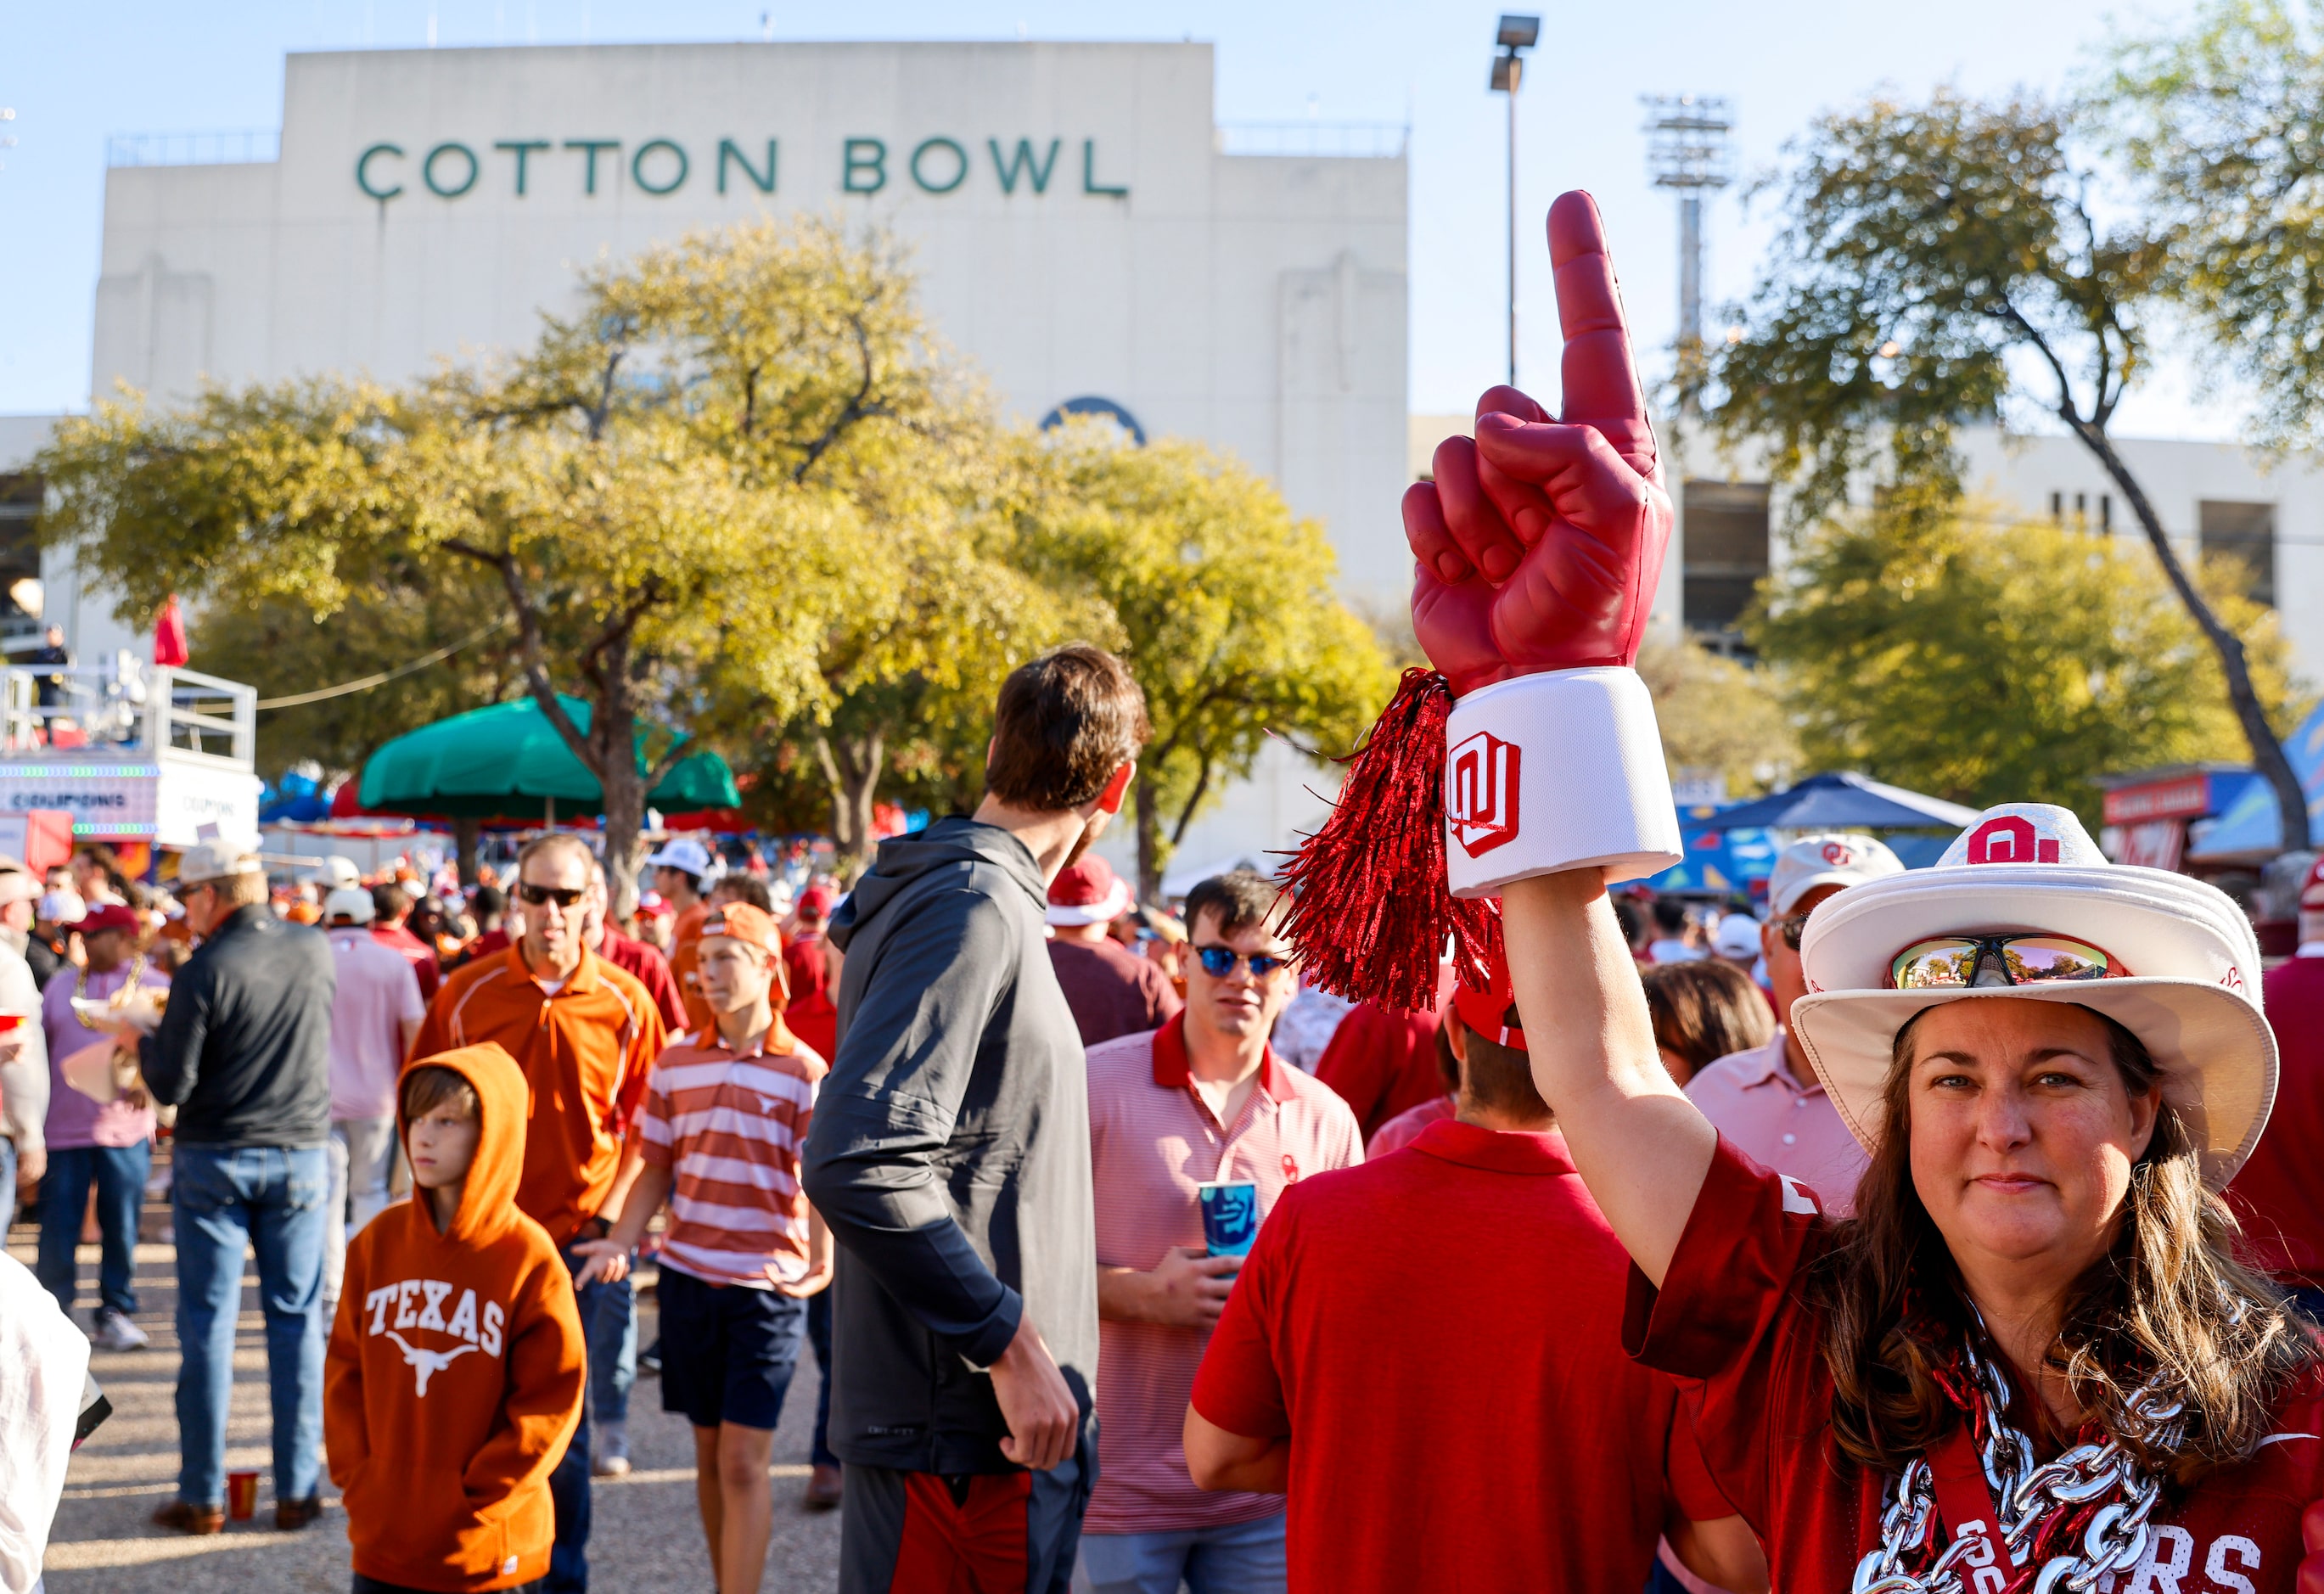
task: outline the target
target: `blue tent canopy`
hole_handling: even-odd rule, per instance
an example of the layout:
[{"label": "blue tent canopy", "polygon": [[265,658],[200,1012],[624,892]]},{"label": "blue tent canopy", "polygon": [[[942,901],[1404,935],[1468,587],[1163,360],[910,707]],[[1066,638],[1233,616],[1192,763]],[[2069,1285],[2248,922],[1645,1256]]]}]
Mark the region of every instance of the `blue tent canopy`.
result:
[{"label": "blue tent canopy", "polygon": [[[2274,790],[2265,779],[2253,774],[2239,795],[2229,800],[2216,819],[2196,821],[2190,828],[2187,856],[2190,861],[2229,860],[2241,855],[2268,856],[2282,850],[2282,819]],[[2324,833],[2324,705],[2320,705],[2284,743],[2284,750],[2308,798],[2311,836]]]},{"label": "blue tent canopy", "polygon": [[1803,830],[1960,828],[1977,817],[1972,809],[1849,773],[1829,773],[1813,776],[1784,791],[1720,812],[1716,823],[1726,828],[1773,828]]}]

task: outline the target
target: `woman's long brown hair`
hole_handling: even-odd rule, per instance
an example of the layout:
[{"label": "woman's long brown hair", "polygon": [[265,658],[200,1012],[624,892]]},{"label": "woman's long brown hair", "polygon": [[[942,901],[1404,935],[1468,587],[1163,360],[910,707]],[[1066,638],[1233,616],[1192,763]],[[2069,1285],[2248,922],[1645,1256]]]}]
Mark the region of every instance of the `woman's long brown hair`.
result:
[{"label": "woman's long brown hair", "polygon": [[[2281,1396],[2318,1350],[2316,1331],[2287,1305],[2282,1292],[2236,1258],[2237,1225],[2224,1201],[2203,1186],[2199,1156],[2169,1103],[2160,1101],[2149,1146],[2135,1164],[2115,1243],[2071,1286],[2047,1366],[2064,1376],[2074,1401],[2135,1454],[2143,1469],[2183,1488],[2248,1456],[2264,1437]],[[1960,1417],[1932,1374],[1950,1360],[1967,1329],[1969,1311],[1951,1255],[1912,1182],[1909,1150],[1913,1023],[1898,1032],[1885,1093],[1884,1133],[1858,1190],[1855,1218],[1839,1225],[1839,1243],[1818,1261],[1805,1283],[1824,1320],[1822,1351],[1834,1381],[1833,1438],[1843,1455],[1879,1472],[1895,1472],[1941,1438]],[[2142,1443],[2124,1414],[2129,1396],[2159,1368],[2187,1411],[2185,1440],[2163,1453]],[[2134,1097],[2158,1089],[2158,1069],[2143,1044],[2123,1026],[2095,1013],[2109,1032],[2113,1062]]]}]

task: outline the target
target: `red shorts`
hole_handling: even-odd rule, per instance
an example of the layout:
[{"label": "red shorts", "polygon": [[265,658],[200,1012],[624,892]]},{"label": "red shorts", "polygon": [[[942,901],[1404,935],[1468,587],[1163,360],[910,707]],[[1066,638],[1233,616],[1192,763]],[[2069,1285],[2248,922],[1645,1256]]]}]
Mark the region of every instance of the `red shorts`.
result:
[{"label": "red shorts", "polygon": [[1046,1474],[1024,1471],[954,1476],[846,1465],[842,1521],[841,1594],[1064,1594],[1069,1589],[1087,1492],[1083,1464],[1076,1459]]}]

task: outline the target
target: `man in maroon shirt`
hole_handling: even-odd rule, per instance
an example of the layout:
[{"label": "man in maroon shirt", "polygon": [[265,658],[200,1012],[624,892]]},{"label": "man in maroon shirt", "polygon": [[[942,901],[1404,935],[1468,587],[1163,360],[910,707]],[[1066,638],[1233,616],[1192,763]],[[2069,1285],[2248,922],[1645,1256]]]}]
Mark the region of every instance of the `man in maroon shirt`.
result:
[{"label": "man in maroon shirt", "polygon": [[1430,1126],[1404,1154],[1299,1180],[1280,1195],[1232,1289],[1197,1373],[1183,1434],[1189,1471],[1201,1488],[1288,1494],[1286,1548],[1290,1594],[1404,1594],[1410,1589],[1636,1589],[1645,1586],[1663,1534],[1692,1570],[1723,1588],[1765,1588],[1756,1539],[1707,1477],[1672,1381],[1630,1361],[1619,1343],[1630,1262],[1576,1174],[1549,1108],[1536,1091],[1503,972],[1493,997],[1463,990],[1447,1027],[1462,1070],[1456,1119]]},{"label": "man in maroon shirt", "polygon": [[1111,939],[1108,927],[1132,907],[1130,892],[1102,857],[1089,853],[1060,872],[1049,889],[1046,918],[1050,928],[1049,956],[1086,1048],[1122,1036],[1155,1031],[1184,1005],[1165,974],[1153,963],[1131,953]]},{"label": "man in maroon shirt", "polygon": [[826,888],[812,885],[799,894],[784,938],[783,960],[788,993],[786,1020],[793,1034],[827,1062],[836,1050],[836,1010],[831,996],[831,956],[825,933],[834,898]]},{"label": "man in maroon shirt", "polygon": [[2324,1141],[2324,857],[2319,857],[2304,880],[2299,908],[2299,944],[2296,955],[2264,975],[2264,1009],[2278,1043],[2281,1073],[2267,1130],[2226,1193],[2242,1222],[2255,1260],[2280,1284],[2292,1290],[2309,1314],[2324,1320],[2324,1162],[2315,1152]]},{"label": "man in maroon shirt", "polygon": [[608,922],[609,888],[602,865],[593,864],[590,873],[590,896],[585,913],[583,939],[594,953],[636,977],[652,999],[672,1040],[686,1032],[686,1011],[675,976],[659,950],[642,941],[623,935]]},{"label": "man in maroon shirt", "polygon": [[440,965],[433,950],[405,926],[415,899],[400,882],[386,881],[371,889],[375,911],[370,932],[373,938],[400,953],[411,964],[424,1002],[432,1000],[441,980]]}]

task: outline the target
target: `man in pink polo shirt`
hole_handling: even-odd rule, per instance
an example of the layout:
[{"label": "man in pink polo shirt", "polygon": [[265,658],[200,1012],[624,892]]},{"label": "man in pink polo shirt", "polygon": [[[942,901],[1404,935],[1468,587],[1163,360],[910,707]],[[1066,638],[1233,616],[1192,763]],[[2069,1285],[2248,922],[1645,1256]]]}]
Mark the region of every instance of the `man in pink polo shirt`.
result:
[{"label": "man in pink polo shirt", "polygon": [[1209,1180],[1251,1180],[1263,1220],[1285,1188],[1303,1177],[1361,1163],[1364,1155],[1356,1118],[1335,1092],[1274,1055],[1267,1037],[1297,988],[1289,949],[1276,932],[1277,885],[1247,870],[1213,878],[1195,885],[1185,903],[1190,950],[1185,1009],[1157,1030],[1105,1042],[1087,1054],[1102,1339],[1097,1401],[1103,1463],[1084,1518],[1080,1562],[1097,1594],[1175,1594],[1183,1580],[1196,1594],[1279,1594],[1285,1584],[1284,1498],[1277,1493],[1204,1493],[1190,1478],[1183,1449],[1183,1418],[1204,1349],[1227,1300],[1239,1258],[1207,1257],[1195,1186]]},{"label": "man in pink polo shirt", "polygon": [[1769,882],[1771,917],[1761,927],[1761,948],[1780,1024],[1766,1046],[1717,1059],[1694,1074],[1684,1092],[1722,1135],[1766,1168],[1800,1179],[1814,1192],[1826,1212],[1843,1217],[1852,1212],[1854,1191],[1869,1159],[1840,1117],[1788,1027],[1791,1006],[1807,992],[1799,947],[1809,917],[1820,904],[1850,885],[1903,872],[1902,862],[1878,840],[1859,834],[1825,834],[1795,840],[1778,855]]}]

